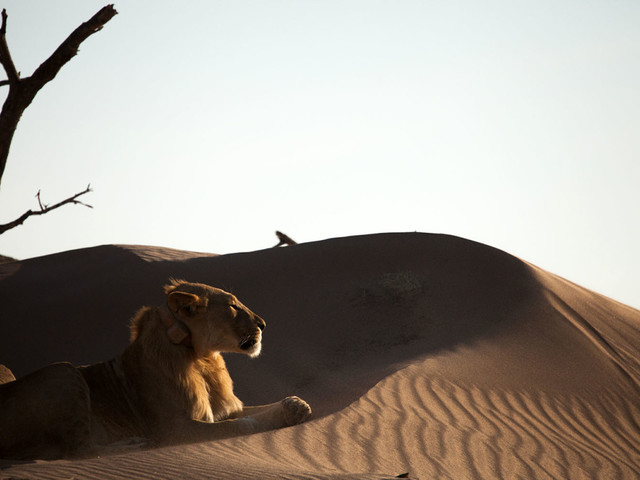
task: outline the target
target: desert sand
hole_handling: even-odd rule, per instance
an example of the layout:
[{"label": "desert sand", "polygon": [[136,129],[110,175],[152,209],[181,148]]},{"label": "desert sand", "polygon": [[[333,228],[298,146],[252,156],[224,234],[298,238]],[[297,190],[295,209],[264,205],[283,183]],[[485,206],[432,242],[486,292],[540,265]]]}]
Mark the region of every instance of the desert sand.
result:
[{"label": "desert sand", "polygon": [[94,459],[21,462],[0,460],[0,477],[27,479],[281,479],[392,478],[407,471],[416,479],[639,479],[640,471],[640,312],[572,283],[499,250],[453,236],[410,233],[341,238],[260,251],[219,256],[154,247],[109,245],[0,265],[0,359],[18,378],[48,363],[65,360],[81,365],[109,359],[122,352],[128,340],[128,320],[140,306],[162,304],[162,287],[171,276],[228,289],[268,322],[260,358],[225,355],[239,397],[247,404],[265,404],[295,394],[312,404],[314,419],[295,427],[233,439],[132,452]]}]

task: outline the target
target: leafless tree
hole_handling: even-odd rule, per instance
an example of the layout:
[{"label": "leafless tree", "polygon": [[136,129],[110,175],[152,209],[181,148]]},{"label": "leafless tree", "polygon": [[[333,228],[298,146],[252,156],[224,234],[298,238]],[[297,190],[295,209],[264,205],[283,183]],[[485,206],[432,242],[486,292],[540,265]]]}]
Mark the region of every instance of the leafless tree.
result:
[{"label": "leafless tree", "polygon": [[[81,43],[94,33],[100,30],[117,12],[112,5],[107,5],[101,9],[90,19],[76,28],[62,44],[54,51],[52,55],[39,66],[30,77],[22,78],[11,57],[6,39],[7,20],[8,16],[4,8],[1,13],[0,38],[0,62],[7,76],[7,80],[0,80],[0,87],[8,87],[8,93],[0,114],[0,184],[4,173],[11,143],[16,129],[23,112],[31,103],[36,95],[45,84],[54,79],[60,69],[78,53],[78,49]],[[52,205],[44,205],[40,199],[40,191],[37,195],[39,210],[29,210],[15,220],[0,226],[0,234],[23,223],[29,217],[35,215],[41,215],[67,204],[78,204],[90,206],[77,200],[81,195],[91,192],[89,185],[86,189]]]}]

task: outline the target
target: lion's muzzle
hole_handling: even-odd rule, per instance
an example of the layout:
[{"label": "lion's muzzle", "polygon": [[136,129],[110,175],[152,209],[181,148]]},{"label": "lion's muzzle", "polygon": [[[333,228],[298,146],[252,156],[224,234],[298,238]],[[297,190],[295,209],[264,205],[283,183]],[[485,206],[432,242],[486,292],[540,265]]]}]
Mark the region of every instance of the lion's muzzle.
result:
[{"label": "lion's muzzle", "polygon": [[244,340],[240,343],[240,348],[243,350],[248,350],[257,344],[259,340],[259,338],[251,337],[253,338],[248,338]]},{"label": "lion's muzzle", "polygon": [[259,355],[262,345],[261,346],[262,333],[266,325],[265,321],[257,315],[251,313],[248,319],[252,324],[251,332],[241,338],[238,344],[240,349],[248,355],[252,357]]},{"label": "lion's muzzle", "polygon": [[239,348],[246,354],[251,357],[256,357],[260,354],[262,347],[261,338],[262,336],[260,331],[253,334],[248,335],[240,340],[239,344]]}]

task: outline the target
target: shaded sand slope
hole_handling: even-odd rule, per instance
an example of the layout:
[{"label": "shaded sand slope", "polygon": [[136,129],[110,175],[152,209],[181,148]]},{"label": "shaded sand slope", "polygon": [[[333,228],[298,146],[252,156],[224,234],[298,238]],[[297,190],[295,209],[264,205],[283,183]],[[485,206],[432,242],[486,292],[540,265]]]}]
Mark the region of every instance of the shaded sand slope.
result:
[{"label": "shaded sand slope", "polygon": [[3,463],[3,475],[25,478],[210,478],[386,478],[409,470],[412,478],[576,478],[640,478],[640,354],[640,312],[586,290],[495,249],[456,237],[420,234],[385,234],[338,239],[243,254],[215,256],[147,247],[102,246],[0,266],[0,359],[19,376],[44,364],[60,360],[87,363],[109,358],[120,352],[126,344],[128,319],[141,304],[162,302],[161,286],[170,275],[229,289],[267,321],[263,354],[256,360],[227,355],[238,394],[247,404],[268,402],[295,393],[312,403],[315,420],[292,428],[224,441],[152,450],[90,460],[26,464]]}]

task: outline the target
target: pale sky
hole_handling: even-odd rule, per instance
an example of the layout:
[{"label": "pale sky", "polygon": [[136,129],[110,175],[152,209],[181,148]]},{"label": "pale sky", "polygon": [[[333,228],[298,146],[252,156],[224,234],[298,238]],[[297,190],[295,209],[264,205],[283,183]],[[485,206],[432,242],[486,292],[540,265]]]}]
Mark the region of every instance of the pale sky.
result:
[{"label": "pale sky", "polygon": [[[436,1],[370,0],[192,0],[188,2],[131,0],[114,4],[119,14],[81,46],[80,52],[38,95],[19,123],[0,191],[0,223],[6,223],[37,204],[34,195],[41,188],[43,201],[52,203],[92,185],[95,191],[83,198],[95,208],[68,206],[0,235],[0,253],[21,259],[103,244],[144,244],[225,254],[272,247],[277,228],[300,242],[367,233],[410,231],[452,234],[491,245],[624,303],[640,309],[640,230],[637,211],[640,198],[640,4],[637,0]],[[106,4],[91,0],[1,0],[9,15],[7,40],[17,67],[25,78],[78,26]]]}]

